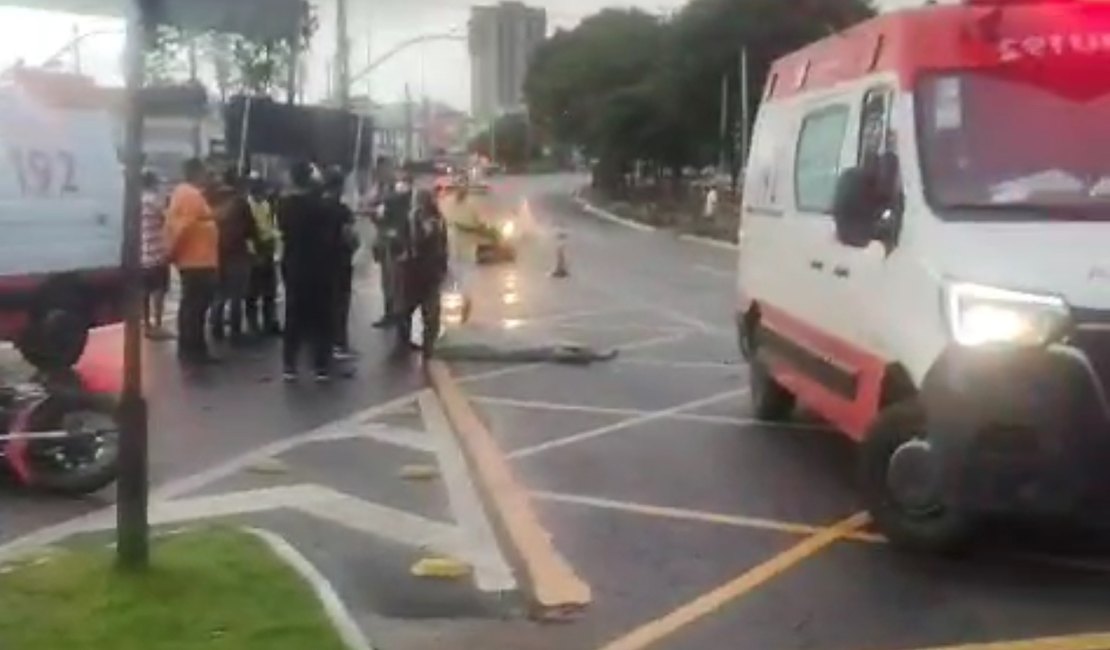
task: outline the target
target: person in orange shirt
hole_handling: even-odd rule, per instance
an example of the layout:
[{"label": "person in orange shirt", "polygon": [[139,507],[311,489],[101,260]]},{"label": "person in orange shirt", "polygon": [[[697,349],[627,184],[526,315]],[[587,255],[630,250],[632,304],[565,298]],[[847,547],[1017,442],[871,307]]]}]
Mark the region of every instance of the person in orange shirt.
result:
[{"label": "person in orange shirt", "polygon": [[206,317],[214,296],[217,284],[219,238],[217,225],[213,212],[204,194],[204,189],[208,181],[208,171],[199,159],[189,159],[183,166],[185,181],[174,188],[167,213],[167,242],[169,259],[178,269],[182,287],[182,293],[178,316],[179,347],[178,358],[185,363],[207,364],[215,361],[209,352],[205,334]]}]

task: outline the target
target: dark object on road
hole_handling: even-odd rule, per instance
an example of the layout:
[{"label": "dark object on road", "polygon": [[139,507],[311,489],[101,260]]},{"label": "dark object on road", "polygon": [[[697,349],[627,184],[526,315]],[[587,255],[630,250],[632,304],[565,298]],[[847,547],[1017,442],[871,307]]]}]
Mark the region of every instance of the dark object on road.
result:
[{"label": "dark object on road", "polygon": [[38,490],[76,496],[94,493],[113,483],[117,478],[119,455],[119,424],[116,418],[116,403],[111,396],[90,391],[73,370],[49,377],[39,376],[22,385],[0,385],[0,460],[20,484]]},{"label": "dark object on road", "polygon": [[491,361],[513,363],[549,363],[565,365],[589,365],[596,362],[611,361],[619,355],[617,350],[600,351],[584,346],[569,344],[541,345],[521,347],[499,347],[495,345],[479,344],[459,344],[455,345],[441,345],[437,356],[444,360],[467,361]]}]

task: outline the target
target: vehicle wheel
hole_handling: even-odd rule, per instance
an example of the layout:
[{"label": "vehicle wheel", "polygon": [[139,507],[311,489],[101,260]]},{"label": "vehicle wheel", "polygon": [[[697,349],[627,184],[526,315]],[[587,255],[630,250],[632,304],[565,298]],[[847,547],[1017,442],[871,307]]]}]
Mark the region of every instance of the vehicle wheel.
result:
[{"label": "vehicle wheel", "polygon": [[35,489],[64,495],[77,496],[94,493],[108,486],[116,480],[118,473],[120,431],[114,401],[107,398],[67,391],[63,394],[49,396],[34,408],[27,421],[28,432],[65,431],[73,436],[56,440],[34,440],[27,447],[27,461],[30,472],[30,486]]},{"label": "vehicle wheel", "polygon": [[20,342],[18,346],[23,357],[32,365],[41,370],[50,371],[62,370],[73,367],[83,355],[89,337],[90,323],[84,311],[75,300],[51,300],[47,306],[34,310],[26,334]]},{"label": "vehicle wheel", "polygon": [[928,439],[925,415],[920,405],[912,400],[893,405],[885,409],[871,428],[860,449],[859,468],[860,486],[865,503],[878,529],[900,548],[928,552],[952,552],[960,549],[969,538],[973,523],[970,513],[944,501],[939,460]]},{"label": "vehicle wheel", "polygon": [[750,381],[749,392],[755,417],[760,420],[772,422],[777,422],[789,420],[793,413],[796,402],[796,397],[775,380],[764,362],[753,357],[749,365],[749,371]]}]

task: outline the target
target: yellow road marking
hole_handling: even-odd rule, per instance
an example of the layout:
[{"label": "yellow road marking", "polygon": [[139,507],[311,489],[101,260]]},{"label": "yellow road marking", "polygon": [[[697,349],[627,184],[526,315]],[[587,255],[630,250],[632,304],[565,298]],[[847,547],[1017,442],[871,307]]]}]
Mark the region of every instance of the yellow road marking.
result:
[{"label": "yellow road marking", "polygon": [[[799,535],[814,535],[824,531],[824,527],[785,521],[679,508],[613,500],[574,494],[534,491],[533,497],[543,500],[633,513],[648,516],[681,520],[697,521],[746,528],[758,529]],[[852,532],[842,536],[848,540],[873,543],[882,543],[886,540],[881,535],[863,532]]]},{"label": "yellow road marking", "polygon": [[604,646],[602,650],[642,650],[675,633],[692,623],[716,611],[731,601],[741,597],[832,544],[855,532],[871,521],[866,513],[858,513],[803,540],[796,545],[725,584],[703,595],[660,618],[643,625],[624,636]]},{"label": "yellow road marking", "polygon": [[479,419],[446,364],[432,360],[427,366],[428,376],[452,427],[473,465],[480,483],[493,506],[497,518],[512,544],[525,574],[525,583],[530,586],[535,603],[545,609],[572,609],[587,606],[592,598],[590,586],[577,576],[567,561],[560,555],[532,507],[528,493],[519,485],[506,457],[483,422]]},{"label": "yellow road marking", "polygon": [[1110,650],[1110,633],[1094,633],[1012,641],[1005,641],[938,647],[921,650]]}]

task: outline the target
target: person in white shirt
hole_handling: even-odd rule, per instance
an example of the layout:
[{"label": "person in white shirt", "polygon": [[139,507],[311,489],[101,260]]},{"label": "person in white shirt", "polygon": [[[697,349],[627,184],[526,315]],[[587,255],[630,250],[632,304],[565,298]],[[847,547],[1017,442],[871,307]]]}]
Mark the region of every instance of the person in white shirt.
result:
[{"label": "person in white shirt", "polygon": [[142,257],[144,292],[144,318],[146,337],[152,340],[166,340],[174,337],[164,327],[164,306],[170,278],[166,233],[165,198],[160,191],[160,180],[154,172],[148,170],[143,173],[142,181]]}]

